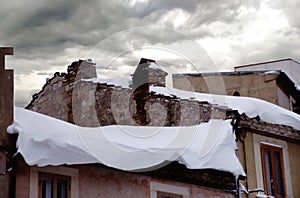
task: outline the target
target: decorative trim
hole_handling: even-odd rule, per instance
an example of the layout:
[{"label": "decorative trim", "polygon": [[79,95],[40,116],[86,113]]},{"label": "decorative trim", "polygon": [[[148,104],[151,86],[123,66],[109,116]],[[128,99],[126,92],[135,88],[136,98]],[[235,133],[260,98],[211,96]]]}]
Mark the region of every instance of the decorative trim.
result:
[{"label": "decorative trim", "polygon": [[236,180],[233,174],[228,172],[211,169],[188,169],[183,165],[176,162],[171,163],[158,169],[152,171],[146,172],[141,173],[141,174],[150,176],[158,178],[166,179],[171,181],[175,181],[184,183],[207,187],[223,190],[229,192],[236,190]]},{"label": "decorative trim", "polygon": [[242,137],[245,135],[244,132],[247,131],[251,132],[255,134],[260,134],[266,136],[296,143],[300,144],[300,131],[293,128],[289,126],[276,124],[273,124],[262,121],[259,117],[259,116],[252,118],[247,117],[244,113],[239,116],[238,125],[239,129],[237,131],[236,129],[237,135],[237,137]]},{"label": "decorative trim", "polygon": [[287,142],[282,140],[274,139],[276,138],[266,137],[261,135],[255,134],[253,134],[254,153],[255,157],[255,166],[256,172],[257,188],[265,189],[264,188],[263,177],[262,162],[261,158],[260,145],[268,143],[268,144],[273,146],[275,145],[282,148],[283,158],[284,172],[285,176],[284,174],[285,182],[284,180],[286,192],[287,197],[293,197],[293,192],[291,180],[289,159]]}]

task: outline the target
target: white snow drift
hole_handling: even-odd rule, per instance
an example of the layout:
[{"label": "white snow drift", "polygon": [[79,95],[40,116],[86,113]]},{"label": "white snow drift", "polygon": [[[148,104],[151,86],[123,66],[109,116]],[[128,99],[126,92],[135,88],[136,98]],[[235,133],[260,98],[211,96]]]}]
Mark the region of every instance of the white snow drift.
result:
[{"label": "white snow drift", "polygon": [[123,170],[155,169],[167,161],[178,161],[184,164],[191,169],[198,169],[209,168],[231,172],[236,176],[245,174],[235,154],[235,137],[229,121],[215,120],[195,126],[187,127],[148,127],[126,126],[117,125],[94,128],[81,127],[53,118],[34,112],[15,107],[15,121],[8,129],[8,133],[18,133],[19,137],[17,142],[18,152],[22,154],[26,162],[30,165],[44,166],[49,165],[74,164],[101,163],[105,165]]},{"label": "white snow drift", "polygon": [[162,94],[168,96],[174,95],[180,98],[184,99],[188,99],[192,98],[196,100],[209,102],[211,104],[215,104],[221,106],[226,106],[232,109],[237,110],[240,114],[245,113],[249,117],[254,117],[258,115],[263,121],[275,124],[287,125],[292,127],[295,129],[300,130],[300,116],[293,112],[285,109],[281,107],[265,101],[259,99],[247,97],[241,97],[220,95],[208,94],[193,92],[185,91],[173,88],[161,87],[155,86],[151,86],[149,90],[158,94]]}]

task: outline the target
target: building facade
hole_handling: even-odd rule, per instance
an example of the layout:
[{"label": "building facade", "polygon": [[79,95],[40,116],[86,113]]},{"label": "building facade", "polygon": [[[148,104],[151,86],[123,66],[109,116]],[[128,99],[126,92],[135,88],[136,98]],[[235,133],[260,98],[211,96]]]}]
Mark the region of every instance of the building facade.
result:
[{"label": "building facade", "polygon": [[287,76],[291,79],[297,84],[299,85],[300,83],[300,78],[298,74],[300,73],[300,63],[297,61],[290,58],[285,58],[287,59],[282,59],[270,61],[263,62],[250,64],[243,65],[237,66],[233,69],[236,71],[258,71],[275,70],[279,70],[287,74]]},{"label": "building facade", "polygon": [[266,70],[262,71],[240,71],[230,72],[208,73],[186,74],[173,74],[173,85],[175,88],[192,91],[204,93],[227,95],[231,96],[236,95],[261,99],[280,106],[286,109],[299,113],[300,91],[296,88],[296,84],[283,72],[280,70]]}]

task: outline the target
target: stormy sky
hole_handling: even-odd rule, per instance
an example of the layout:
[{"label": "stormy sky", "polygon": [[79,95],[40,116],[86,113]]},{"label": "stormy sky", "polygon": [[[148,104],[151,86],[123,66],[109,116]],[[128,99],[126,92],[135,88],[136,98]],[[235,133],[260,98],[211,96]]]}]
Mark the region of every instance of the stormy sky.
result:
[{"label": "stormy sky", "polygon": [[7,68],[15,69],[15,105],[24,106],[29,103],[32,94],[40,90],[47,78],[52,77],[56,71],[65,72],[67,65],[76,60],[90,58],[97,63],[97,70],[100,78],[119,78],[128,77],[133,71],[141,57],[155,59],[161,67],[171,73],[179,73],[233,70],[234,66],[289,57],[299,61],[300,47],[300,12],[296,9],[300,8],[300,1],[296,0],[233,0],[229,1],[217,0],[212,1],[202,0],[192,0],[188,1],[176,0],[153,1],[143,0],[112,0],[106,1],[92,0],[88,1],[72,0],[53,0],[49,1],[35,0],[28,0],[24,1],[14,0],[6,1],[0,0],[0,46],[13,46],[15,50],[15,55],[7,57]]}]

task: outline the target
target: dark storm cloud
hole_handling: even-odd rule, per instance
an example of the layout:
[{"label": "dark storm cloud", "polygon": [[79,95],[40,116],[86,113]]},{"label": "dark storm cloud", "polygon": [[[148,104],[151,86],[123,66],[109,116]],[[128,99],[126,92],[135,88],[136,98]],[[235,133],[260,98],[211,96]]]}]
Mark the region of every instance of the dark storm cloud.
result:
[{"label": "dark storm cloud", "polygon": [[[57,0],[47,1],[29,0],[25,1],[11,0],[1,2],[0,11],[0,46],[15,46],[15,53],[10,64],[14,66],[16,75],[25,74],[47,73],[60,67],[62,72],[66,70],[66,66],[77,59],[92,56],[106,59],[108,63],[111,57],[120,56],[120,64],[135,67],[138,60],[132,51],[140,49],[144,45],[161,45],[165,46],[206,38],[230,38],[237,34],[241,34],[248,21],[244,21],[239,18],[241,8],[253,8],[259,11],[261,0],[239,0],[227,1],[217,0],[213,1],[201,0],[192,0],[188,1],[176,0],[152,1],[108,0],[101,1],[97,0],[84,1],[78,0]],[[266,58],[272,58],[273,53],[275,57],[290,56],[297,56],[298,50],[288,50],[289,45],[298,49],[299,45],[295,40],[299,36],[293,36],[294,41],[283,40],[267,47],[257,43],[247,46],[229,46],[235,53],[235,62],[260,60]],[[273,6],[283,10],[295,30],[288,30],[279,34],[285,34],[286,38],[299,33],[300,24],[298,8],[300,2],[292,1],[275,0]],[[173,61],[180,69],[189,65],[183,60],[171,60],[165,59],[161,60],[155,59],[166,67]],[[227,30],[212,28],[215,23],[225,24]],[[174,24],[181,13],[187,18],[178,25]],[[194,63],[209,65],[207,61],[201,62],[201,56],[199,60],[195,59]],[[251,50],[258,51],[249,56]],[[118,72],[118,68],[113,68]],[[114,65],[119,64],[115,61]]]},{"label": "dark storm cloud", "polygon": [[[231,21],[235,16],[235,10],[239,7],[239,2],[230,3],[226,4],[221,1],[216,2],[206,1],[177,1],[168,0],[166,1],[157,1],[141,2],[131,6],[121,1],[91,1],[88,3],[83,3],[79,1],[55,1],[50,3],[33,5],[33,9],[26,5],[26,2],[15,9],[16,15],[8,15],[8,24],[4,24],[4,29],[6,29],[5,25],[7,25],[6,35],[1,35],[1,41],[3,44],[12,45],[19,49],[19,52],[31,54],[43,50],[42,54],[60,52],[66,47],[76,45],[93,46],[103,39],[118,31],[138,26],[147,26],[156,25],[163,15],[172,10],[177,9],[183,10],[191,15],[195,14],[188,23],[190,28],[194,28],[199,26],[203,23],[213,22],[215,20],[222,20]],[[179,40],[180,38],[170,35],[170,36],[153,34],[145,32],[141,32],[145,40],[141,42],[147,42],[151,44],[155,44],[159,42],[171,43]],[[184,31],[188,32],[190,31],[184,28],[179,31]],[[18,16],[20,20],[15,20]]]},{"label": "dark storm cloud", "polygon": [[[60,1],[43,2],[31,1],[30,6],[23,2],[14,7],[9,5],[6,1],[7,9],[4,10],[6,18],[4,23],[0,22],[5,31],[0,36],[0,41],[2,45],[14,46],[16,50],[16,56],[20,59],[27,59],[29,63],[35,60],[40,64],[31,64],[20,69],[19,72],[32,71],[43,71],[57,65],[67,56],[65,49],[83,46],[87,49],[93,49],[96,45],[104,40],[104,44],[101,52],[105,57],[107,53],[119,54],[138,48],[144,45],[156,45],[157,43],[168,44],[183,41],[190,38],[183,34],[191,35],[194,38],[213,36],[214,34],[201,27],[201,24],[208,24],[218,20],[228,22],[232,21],[236,16],[236,11],[240,5],[240,1],[231,1],[225,4],[222,0],[214,1],[182,1],[176,0],[140,2],[131,4],[126,1],[98,1],[94,0],[87,3],[79,1],[64,0]],[[189,17],[185,25],[175,30],[162,29],[161,31],[157,28],[140,28],[137,30],[119,33],[114,37],[114,33],[132,28],[146,26],[156,26],[162,19],[165,14],[172,10],[176,12],[180,10],[184,11]],[[173,28],[171,21],[161,25],[163,26]],[[54,63],[54,65],[41,64],[42,60],[49,63]],[[66,63],[61,66],[65,67]]]},{"label": "dark storm cloud", "polygon": [[34,13],[24,22],[23,27],[26,28],[31,28],[39,26],[43,26],[48,23],[58,21],[64,21],[69,20],[69,19],[71,15],[73,11],[74,13],[74,5],[73,7],[71,3],[70,5],[67,5],[49,8],[50,7],[42,8],[41,8]]},{"label": "dark storm cloud", "polygon": [[128,6],[127,2],[125,1],[121,3],[117,4],[115,4],[121,11],[121,13],[130,17],[135,18],[145,19],[145,18],[154,20],[158,20],[162,14],[166,13],[167,11],[175,9],[179,9],[183,10],[187,12],[193,13],[196,11],[197,5],[200,2],[196,0],[185,1],[177,0],[165,0],[163,1],[156,1],[142,2],[138,2],[131,6]]}]

